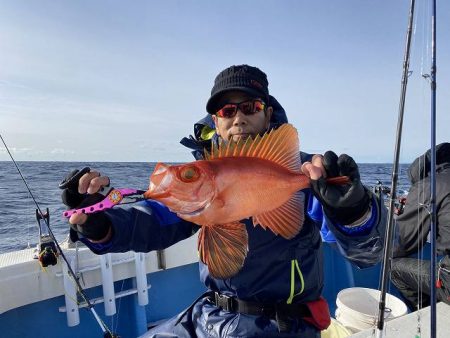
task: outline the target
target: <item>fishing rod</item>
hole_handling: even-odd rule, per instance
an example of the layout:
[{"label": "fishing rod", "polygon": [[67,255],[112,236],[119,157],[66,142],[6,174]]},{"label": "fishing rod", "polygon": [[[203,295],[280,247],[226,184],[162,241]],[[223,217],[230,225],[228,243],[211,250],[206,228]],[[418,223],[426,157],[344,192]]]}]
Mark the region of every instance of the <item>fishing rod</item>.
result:
[{"label": "fishing rod", "polygon": [[431,338],[436,338],[436,291],[435,287],[436,275],[436,256],[437,252],[436,247],[436,0],[432,0],[431,27],[431,38],[432,42],[431,47],[431,69],[430,73],[431,99],[431,166],[430,179],[431,183],[430,196],[430,238],[431,244],[430,281],[430,330]]},{"label": "fishing rod", "polygon": [[50,227],[48,219],[44,213],[43,213],[28,184],[15,160],[1,134],[0,133],[0,138],[6,149],[19,174],[27,189],[34,203],[41,218],[47,226],[48,233],[51,238],[54,242],[59,253],[59,254],[63,259],[66,262],[69,274],[72,278],[77,286],[77,290],[87,305],[87,307],[91,312],[103,332],[103,338],[120,338],[110,330],[95,311],[94,306],[89,299],[76,276],[71,266],[62,249],[56,239],[51,228]]},{"label": "fishing rod", "polygon": [[403,71],[401,83],[401,91],[399,107],[393,165],[389,203],[388,222],[387,222],[385,243],[384,250],[384,255],[381,278],[381,287],[379,305],[379,309],[377,321],[377,337],[382,337],[385,319],[384,316],[386,305],[386,296],[388,283],[388,279],[390,274],[390,263],[394,230],[393,224],[394,206],[396,199],[399,166],[399,162],[401,143],[404,111],[408,78],[410,74],[409,70],[411,38],[412,36],[414,16],[415,0],[411,0],[409,14],[408,26],[406,38],[406,44],[403,65]]}]

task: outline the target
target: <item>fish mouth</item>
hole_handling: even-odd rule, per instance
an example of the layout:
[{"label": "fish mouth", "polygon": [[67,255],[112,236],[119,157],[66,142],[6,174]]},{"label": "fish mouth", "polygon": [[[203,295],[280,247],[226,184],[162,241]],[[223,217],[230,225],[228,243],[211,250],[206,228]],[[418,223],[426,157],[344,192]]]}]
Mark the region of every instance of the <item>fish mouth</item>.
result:
[{"label": "fish mouth", "polygon": [[170,182],[170,178],[168,174],[171,167],[162,163],[157,163],[152,174],[150,178],[150,183],[148,189],[144,194],[144,197],[148,199],[159,199],[171,196],[170,195],[168,187]]},{"label": "fish mouth", "polygon": [[171,196],[170,195],[168,191],[158,192],[160,193],[156,192],[149,190],[143,194],[146,199],[159,199],[167,197]]},{"label": "fish mouth", "polygon": [[[150,184],[148,190],[144,193],[144,197],[148,199],[159,199],[167,197],[171,196],[170,195],[169,191],[164,185],[164,180],[167,178],[163,174],[161,178],[161,174],[160,176],[155,175],[150,182]],[[154,183],[155,179],[157,182],[157,184]],[[162,185],[160,186],[156,185],[158,184]]]}]

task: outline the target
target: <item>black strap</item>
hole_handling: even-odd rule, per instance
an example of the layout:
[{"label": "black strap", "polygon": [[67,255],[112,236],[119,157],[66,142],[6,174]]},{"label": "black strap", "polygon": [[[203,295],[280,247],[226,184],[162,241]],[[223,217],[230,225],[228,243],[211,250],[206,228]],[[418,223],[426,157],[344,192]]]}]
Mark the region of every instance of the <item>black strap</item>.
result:
[{"label": "black strap", "polygon": [[245,301],[232,296],[229,296],[215,292],[213,296],[208,297],[211,302],[225,311],[242,313],[243,314],[260,316],[261,315],[276,319],[276,317],[291,318],[302,318],[311,316],[311,313],[306,305],[297,303],[293,304],[279,303],[273,304],[249,301]]},{"label": "black strap", "polygon": [[311,316],[309,309],[305,304],[292,304],[280,303],[272,304],[240,300],[236,297],[229,296],[211,291],[207,291],[200,296],[184,311],[179,315],[175,325],[178,325],[187,313],[190,312],[197,302],[202,298],[206,298],[213,304],[225,311],[258,316],[264,316],[276,320],[280,332],[290,332],[291,330],[292,321]]}]

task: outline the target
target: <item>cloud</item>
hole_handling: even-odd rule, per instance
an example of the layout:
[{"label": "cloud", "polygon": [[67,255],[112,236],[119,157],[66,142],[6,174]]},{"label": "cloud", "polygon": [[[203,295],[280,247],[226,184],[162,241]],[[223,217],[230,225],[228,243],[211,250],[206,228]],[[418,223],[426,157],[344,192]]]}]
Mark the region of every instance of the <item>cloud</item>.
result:
[{"label": "cloud", "polygon": [[[7,149],[13,154],[20,154],[29,153],[33,151],[33,148],[22,148],[12,147]],[[0,147],[0,153],[2,154],[6,154],[7,152],[6,148]]]},{"label": "cloud", "polygon": [[61,148],[55,148],[50,151],[50,154],[55,155],[61,155],[74,154],[76,153],[72,150],[69,150]]}]

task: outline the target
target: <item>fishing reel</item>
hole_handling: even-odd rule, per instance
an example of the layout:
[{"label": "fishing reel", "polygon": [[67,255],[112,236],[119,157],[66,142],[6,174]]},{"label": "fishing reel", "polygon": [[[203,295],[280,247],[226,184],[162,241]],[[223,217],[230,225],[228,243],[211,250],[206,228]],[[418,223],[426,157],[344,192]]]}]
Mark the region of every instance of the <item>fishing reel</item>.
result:
[{"label": "fishing reel", "polygon": [[403,213],[405,206],[406,202],[406,198],[405,196],[401,196],[397,198],[397,200],[395,204],[395,208],[394,212],[396,215],[400,215]]},{"label": "fishing reel", "polygon": [[[406,202],[406,196],[404,193],[400,196],[398,196],[394,202],[394,214],[398,216],[402,214],[403,213]],[[379,195],[385,195],[390,198],[391,194],[391,188],[387,186],[383,185],[383,183],[379,180],[378,179],[376,185],[374,188],[374,192]],[[387,200],[385,204],[387,208],[388,206],[389,208],[389,204]]]},{"label": "fishing reel", "polygon": [[58,252],[55,243],[52,237],[48,234],[42,234],[42,228],[41,221],[44,221],[48,226],[50,219],[49,213],[49,209],[47,208],[45,213],[41,215],[40,210],[36,209],[36,219],[38,224],[39,230],[39,242],[37,248],[37,257],[36,257],[39,261],[42,267],[46,267],[50,265],[57,265]]}]

